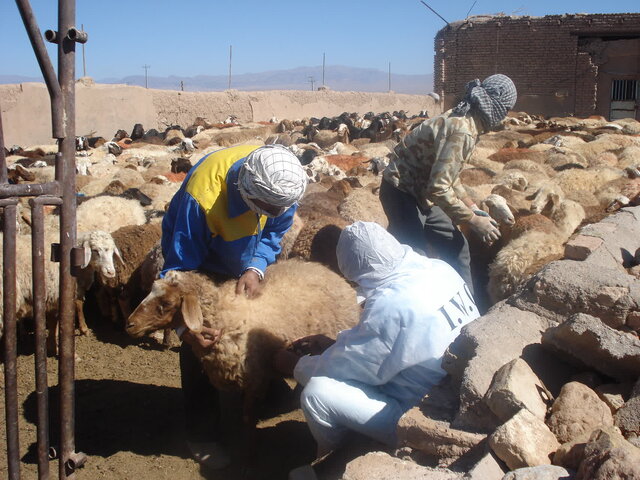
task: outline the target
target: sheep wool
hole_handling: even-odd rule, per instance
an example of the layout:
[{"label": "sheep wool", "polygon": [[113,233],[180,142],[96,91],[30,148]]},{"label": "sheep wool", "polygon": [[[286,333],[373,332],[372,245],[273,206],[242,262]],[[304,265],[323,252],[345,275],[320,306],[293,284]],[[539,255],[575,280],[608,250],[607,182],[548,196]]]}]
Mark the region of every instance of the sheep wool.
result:
[{"label": "sheep wool", "polygon": [[317,263],[291,259],[275,263],[268,268],[264,290],[259,298],[251,299],[235,295],[236,279],[216,282],[206,274],[190,271],[170,271],[161,279],[155,281],[151,292],[128,319],[127,332],[136,337],[169,326],[181,313],[187,325],[193,311],[205,326],[223,330],[220,339],[211,352],[200,359],[212,385],[223,390],[242,390],[253,399],[261,398],[274,374],[271,364],[274,353],[300,337],[322,333],[333,337],[340,331],[356,324],[359,312],[354,291],[342,277]]}]

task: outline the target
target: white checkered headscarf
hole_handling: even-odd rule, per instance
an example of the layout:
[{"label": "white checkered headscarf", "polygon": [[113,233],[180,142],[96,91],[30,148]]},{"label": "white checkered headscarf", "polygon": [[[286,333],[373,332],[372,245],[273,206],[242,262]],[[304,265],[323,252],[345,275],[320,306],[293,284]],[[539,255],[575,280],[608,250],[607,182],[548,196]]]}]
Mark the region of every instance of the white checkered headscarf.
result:
[{"label": "white checkered headscarf", "polygon": [[495,74],[486,78],[482,83],[477,79],[467,84],[465,98],[453,109],[453,115],[458,116],[464,116],[470,111],[477,114],[481,119],[487,128],[492,128],[498,125],[506,116],[509,110],[513,108],[517,99],[517,90],[512,80],[507,76],[500,74]]},{"label": "white checkered headscarf", "polygon": [[266,145],[256,149],[247,156],[239,172],[238,181],[238,187],[242,196],[250,207],[254,206],[250,199],[257,199],[277,207],[288,208],[298,201],[304,193],[307,183],[307,177],[297,157],[287,149],[279,145]]}]

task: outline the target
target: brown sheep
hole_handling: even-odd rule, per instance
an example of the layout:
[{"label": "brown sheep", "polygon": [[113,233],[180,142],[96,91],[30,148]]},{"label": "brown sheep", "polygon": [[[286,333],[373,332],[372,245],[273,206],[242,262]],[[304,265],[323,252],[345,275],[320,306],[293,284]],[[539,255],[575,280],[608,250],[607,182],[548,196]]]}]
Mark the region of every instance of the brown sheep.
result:
[{"label": "brown sheep", "polygon": [[219,340],[209,353],[200,358],[211,383],[220,390],[239,390],[244,392],[244,420],[248,427],[256,426],[255,403],[264,397],[270,381],[278,376],[272,366],[272,358],[277,351],[288,346],[296,339],[313,334],[326,334],[333,337],[341,330],[352,327],[357,322],[358,310],[354,291],[343,278],[320,264],[293,259],[272,264],[267,270],[264,291],[258,298],[250,299],[235,294],[236,280],[216,281],[206,274],[189,271],[170,271],[161,279],[155,281],[151,292],[128,319],[127,332],[134,337],[139,337],[158,329],[185,326],[192,331],[199,332],[204,325],[222,332]]},{"label": "brown sheep", "polygon": [[98,275],[98,283],[100,287],[100,304],[103,315],[107,316],[115,323],[127,318],[131,312],[148,292],[141,291],[139,283],[139,276],[138,271],[149,251],[160,241],[161,233],[161,226],[157,223],[149,224],[125,226],[113,232],[112,236],[123,260],[116,268],[116,273],[114,277],[108,278],[102,275]]}]

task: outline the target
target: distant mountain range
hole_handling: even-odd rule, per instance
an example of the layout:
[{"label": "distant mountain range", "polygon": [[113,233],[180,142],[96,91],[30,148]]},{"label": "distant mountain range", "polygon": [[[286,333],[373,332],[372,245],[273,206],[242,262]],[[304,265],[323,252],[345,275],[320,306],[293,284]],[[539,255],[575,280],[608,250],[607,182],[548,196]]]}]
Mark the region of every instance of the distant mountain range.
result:
[{"label": "distant mountain range", "polygon": [[[246,91],[275,90],[311,90],[313,84],[314,89],[322,85],[322,67],[298,67],[293,69],[231,75],[231,88]],[[326,66],[325,71],[325,85],[335,91],[385,92],[389,90],[389,73],[380,70],[342,66]],[[181,90],[181,81],[185,91],[222,91],[228,88],[229,80],[228,75],[200,75],[191,77],[170,76],[166,77],[149,76],[147,80],[149,88],[172,90]],[[417,94],[427,94],[433,90],[433,74],[419,75],[395,74],[391,72],[390,89],[396,93]],[[133,75],[128,77],[93,79],[98,83],[145,86],[145,75]],[[16,75],[0,75],[0,84],[31,82],[42,82],[42,77],[27,77]]]}]

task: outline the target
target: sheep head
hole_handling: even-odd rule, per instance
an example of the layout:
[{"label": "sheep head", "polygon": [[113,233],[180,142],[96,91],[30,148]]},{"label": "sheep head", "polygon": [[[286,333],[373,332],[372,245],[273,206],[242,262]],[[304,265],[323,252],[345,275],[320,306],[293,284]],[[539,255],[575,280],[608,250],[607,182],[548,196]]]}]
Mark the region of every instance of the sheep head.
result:
[{"label": "sheep head", "polygon": [[158,279],[154,282],[150,293],[140,304],[128,318],[126,330],[129,335],[137,338],[156,330],[181,326],[185,326],[190,330],[197,333],[203,328],[203,317],[198,296],[184,285],[189,283],[183,281],[184,272],[174,271],[168,271],[164,278]]},{"label": "sheep head", "polygon": [[530,210],[531,213],[542,213],[548,209],[551,211],[555,210],[562,200],[561,194],[558,188],[548,185],[546,185],[539,188],[533,195]]},{"label": "sheep head", "polygon": [[96,271],[104,278],[115,278],[116,272],[114,262],[114,257],[117,258],[124,264],[120,253],[110,233],[102,231],[93,231],[83,235],[81,242],[84,249],[84,259],[81,268],[86,268],[90,265]]},{"label": "sheep head", "polygon": [[482,202],[489,214],[489,215],[501,224],[506,225],[512,225],[515,223],[515,219],[509,207],[505,198],[496,194],[492,194],[485,198]]}]

